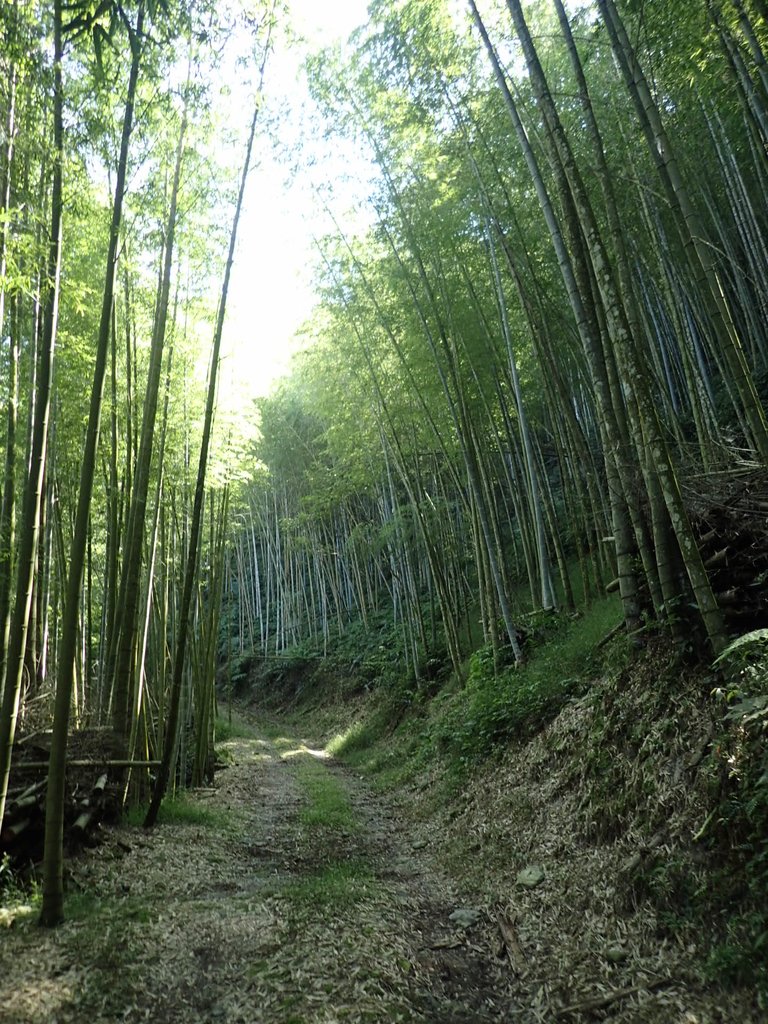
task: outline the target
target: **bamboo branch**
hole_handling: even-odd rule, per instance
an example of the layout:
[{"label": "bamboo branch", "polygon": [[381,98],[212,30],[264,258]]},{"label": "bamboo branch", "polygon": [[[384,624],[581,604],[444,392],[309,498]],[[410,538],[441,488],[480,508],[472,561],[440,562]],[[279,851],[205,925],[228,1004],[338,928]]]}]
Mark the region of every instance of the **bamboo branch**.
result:
[{"label": "bamboo branch", "polygon": [[[162,763],[158,760],[103,759],[93,760],[67,760],[66,767],[83,768],[91,767],[96,768],[104,767],[115,768],[128,768],[157,767]],[[15,770],[42,770],[48,767],[49,761],[28,761],[14,765]]]},{"label": "bamboo branch", "polygon": [[574,1003],[555,1011],[555,1017],[562,1017],[581,1012],[605,1008],[613,1003],[641,992],[650,992],[662,987],[674,983],[672,978],[664,978],[641,985],[615,990],[602,996],[593,997]]}]

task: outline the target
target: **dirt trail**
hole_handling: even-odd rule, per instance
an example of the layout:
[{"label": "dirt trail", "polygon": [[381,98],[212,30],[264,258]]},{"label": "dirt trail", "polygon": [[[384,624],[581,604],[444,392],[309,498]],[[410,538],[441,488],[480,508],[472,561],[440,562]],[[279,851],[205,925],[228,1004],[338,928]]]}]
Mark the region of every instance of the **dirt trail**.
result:
[{"label": "dirt trail", "polygon": [[456,909],[474,909],[473,902],[437,874],[394,810],[372,794],[362,780],[291,737],[231,740],[226,746],[233,763],[218,774],[216,788],[192,796],[205,823],[163,825],[150,835],[137,828],[121,828],[76,862],[69,888],[82,891],[66,924],[53,933],[17,926],[0,935],[0,1023],[5,1024],[105,1024],[109,1022],[276,1024],[421,1021],[474,1024],[515,1019],[509,963],[499,957],[499,932],[487,913],[464,928],[449,918]]}]

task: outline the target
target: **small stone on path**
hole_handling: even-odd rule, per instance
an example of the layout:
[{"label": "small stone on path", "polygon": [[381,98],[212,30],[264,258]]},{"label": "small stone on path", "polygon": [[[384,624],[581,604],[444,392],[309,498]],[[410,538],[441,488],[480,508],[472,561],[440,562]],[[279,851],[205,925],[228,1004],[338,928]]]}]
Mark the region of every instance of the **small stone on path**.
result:
[{"label": "small stone on path", "polygon": [[449,915],[449,920],[463,928],[469,928],[478,923],[482,915],[482,911],[472,908],[458,908]]},{"label": "small stone on path", "polygon": [[520,871],[516,878],[517,884],[527,888],[534,888],[540,884],[545,878],[545,873],[542,867],[538,865],[529,865]]}]

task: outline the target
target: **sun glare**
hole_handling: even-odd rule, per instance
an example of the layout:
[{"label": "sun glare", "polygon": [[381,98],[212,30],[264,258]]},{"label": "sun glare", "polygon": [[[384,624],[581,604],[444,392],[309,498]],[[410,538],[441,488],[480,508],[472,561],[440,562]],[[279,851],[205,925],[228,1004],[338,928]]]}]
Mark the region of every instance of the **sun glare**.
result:
[{"label": "sun glare", "polygon": [[311,0],[291,0],[289,16],[291,27],[303,41],[289,45],[284,36],[271,56],[265,83],[265,108],[271,127],[262,134],[262,148],[249,180],[231,286],[221,368],[221,402],[241,404],[244,396],[252,398],[268,393],[276,379],[288,371],[291,357],[298,346],[296,334],[315,304],[311,273],[314,258],[313,239],[324,216],[310,182],[299,173],[290,183],[286,154],[302,152],[302,161],[313,162],[313,141],[302,134],[311,102],[300,68],[306,53],[345,38],[367,18],[365,0],[338,0],[332,5],[319,5]]}]

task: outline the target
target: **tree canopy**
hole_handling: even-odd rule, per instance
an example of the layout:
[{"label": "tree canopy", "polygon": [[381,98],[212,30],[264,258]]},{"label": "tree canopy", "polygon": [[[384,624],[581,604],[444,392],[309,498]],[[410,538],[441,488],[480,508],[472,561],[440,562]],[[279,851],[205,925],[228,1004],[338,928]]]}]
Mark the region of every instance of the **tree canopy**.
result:
[{"label": "tree canopy", "polygon": [[[766,212],[768,169],[768,18],[763,0],[697,0],[684,6],[620,1],[375,0],[348,44],[310,52],[304,67],[316,139],[289,157],[295,175],[317,181],[315,142],[335,152],[338,179],[318,181],[314,201],[328,228],[314,239],[317,304],[303,331],[305,346],[273,393],[244,411],[215,400],[227,295],[245,183],[260,145],[280,145],[281,119],[264,103],[269,54],[288,40],[287,13],[275,2],[7,3],[0,13],[0,347],[3,465],[0,517],[0,821],[3,814],[17,728],[53,727],[44,919],[61,918],[61,768],[71,727],[110,727],[126,800],[153,798],[150,824],[167,785],[211,777],[216,670],[227,659],[301,652],[325,657],[334,638],[359,628],[382,637],[383,678],[407,677],[419,688],[448,673],[464,680],[472,652],[484,651],[493,672],[524,662],[529,624],[560,609],[573,615],[607,592],[618,594],[626,629],[635,639],[656,628],[699,657],[715,658],[735,635],[766,626],[768,553],[752,527],[736,539],[712,512],[713,496],[745,492],[766,469],[768,370]],[[251,330],[260,331],[257,296]]]}]

